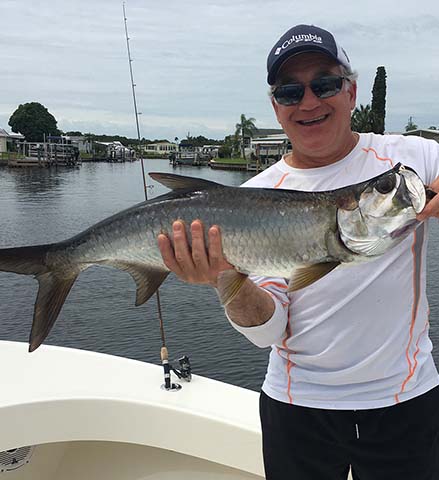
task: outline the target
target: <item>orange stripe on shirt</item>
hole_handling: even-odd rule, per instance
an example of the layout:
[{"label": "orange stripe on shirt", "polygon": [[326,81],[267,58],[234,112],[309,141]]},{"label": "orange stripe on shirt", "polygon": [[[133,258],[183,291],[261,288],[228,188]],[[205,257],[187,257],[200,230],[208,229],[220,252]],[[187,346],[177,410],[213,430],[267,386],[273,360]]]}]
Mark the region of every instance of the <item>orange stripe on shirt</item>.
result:
[{"label": "orange stripe on shirt", "polygon": [[279,188],[285,179],[289,174],[288,172],[284,174],[279,181],[274,187],[275,188]]},{"label": "orange stripe on shirt", "polygon": [[394,166],[393,161],[391,158],[387,157],[380,157],[374,148],[363,148],[361,149],[367,153],[372,152],[375,156],[377,160],[384,161],[388,161],[392,167]]},{"label": "orange stripe on shirt", "polygon": [[[290,405],[293,403],[293,397],[291,393],[291,370],[295,365],[295,363],[291,361],[290,357],[290,353],[287,346],[287,342],[292,335],[292,330],[290,322],[290,311],[288,308],[288,320],[286,330],[286,335],[282,343],[283,348],[287,353],[287,365],[286,365],[288,381],[287,384],[287,393]],[[280,354],[280,350],[278,347],[278,354]]]},{"label": "orange stripe on shirt", "polygon": [[[413,268],[413,274],[412,278],[413,286],[413,297],[412,312],[410,328],[409,333],[409,341],[406,350],[406,357],[408,365],[408,374],[401,386],[400,392],[394,396],[397,403],[399,403],[399,395],[403,393],[408,382],[414,374],[417,366],[416,356],[418,355],[416,351],[413,358],[414,362],[413,366],[410,357],[410,350],[413,340],[413,334],[419,303],[419,298],[416,293],[416,255],[415,248],[417,233],[415,229],[414,235],[414,239],[412,244]],[[421,255],[418,262],[422,261]],[[416,344],[418,346],[419,339]],[[421,268],[421,264],[419,270],[419,272]],[[418,294],[419,297],[419,291]]]},{"label": "orange stripe on shirt", "polygon": [[263,288],[271,285],[279,288],[284,290],[288,287],[284,284],[277,282],[272,281],[268,281],[260,284],[259,283],[259,287]]}]

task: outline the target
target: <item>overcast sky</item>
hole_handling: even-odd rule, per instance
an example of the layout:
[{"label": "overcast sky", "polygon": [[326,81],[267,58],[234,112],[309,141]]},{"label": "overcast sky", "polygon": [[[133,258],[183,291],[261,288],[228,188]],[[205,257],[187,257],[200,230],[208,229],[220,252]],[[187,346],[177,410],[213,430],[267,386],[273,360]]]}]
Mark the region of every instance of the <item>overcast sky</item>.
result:
[{"label": "overcast sky", "polygon": [[[407,0],[330,1],[258,0],[125,0],[131,49],[142,135],[146,138],[185,138],[187,133],[220,139],[233,132],[241,113],[256,119],[259,128],[278,128],[267,93],[266,56],[278,38],[295,23],[311,23],[330,30],[346,50],[359,77],[358,104],[369,104],[377,66],[384,65],[387,72],[387,105],[386,130],[402,132],[410,115],[420,127],[439,126],[439,2],[435,0],[415,2]],[[34,101],[42,103],[56,118],[60,129],[96,133],[117,134],[136,137],[123,19],[122,0],[1,0],[0,67],[2,73],[0,101],[0,126],[9,130],[8,119],[19,104]]]}]

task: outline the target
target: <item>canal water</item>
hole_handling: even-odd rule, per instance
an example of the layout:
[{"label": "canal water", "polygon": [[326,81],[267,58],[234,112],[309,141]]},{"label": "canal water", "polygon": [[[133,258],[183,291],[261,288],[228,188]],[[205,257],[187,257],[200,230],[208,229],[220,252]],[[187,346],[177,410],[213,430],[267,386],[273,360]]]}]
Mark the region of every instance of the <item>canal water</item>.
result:
[{"label": "canal water", "polygon": [[[0,247],[54,242],[68,238],[106,217],[143,200],[143,185],[140,162],[119,164],[101,163],[86,163],[77,169],[14,169],[0,168]],[[161,342],[155,297],[141,307],[134,307],[135,285],[129,275],[110,268],[92,267],[79,276],[46,343],[106,353],[159,364]],[[225,318],[214,291],[208,287],[187,285],[170,275],[160,290],[168,349],[172,361],[185,354],[190,357],[195,373],[258,391],[264,377],[269,349],[259,349],[251,344],[231,327]],[[0,340],[27,341],[31,325],[32,313],[38,284],[33,278],[0,272]],[[231,185],[239,185],[249,177],[250,173],[212,170],[207,167],[188,167],[172,168],[166,160],[147,160],[146,171],[172,172],[204,178]],[[439,245],[434,240],[439,234],[438,226],[432,221],[429,259],[429,295],[431,307],[431,336],[436,346],[439,340]],[[150,180],[149,198],[164,193],[167,189]]]}]

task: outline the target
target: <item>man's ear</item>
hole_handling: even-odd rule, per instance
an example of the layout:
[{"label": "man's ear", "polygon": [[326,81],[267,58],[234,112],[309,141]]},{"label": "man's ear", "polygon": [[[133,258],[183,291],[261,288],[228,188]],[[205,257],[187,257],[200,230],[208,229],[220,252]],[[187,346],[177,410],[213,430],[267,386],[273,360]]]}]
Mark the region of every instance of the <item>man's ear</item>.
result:
[{"label": "man's ear", "polygon": [[352,82],[348,91],[350,96],[350,102],[351,110],[354,110],[356,105],[357,91],[357,84],[356,82]]},{"label": "man's ear", "polygon": [[275,100],[274,97],[271,97],[271,101],[278,123],[280,123],[278,112],[279,106]]}]

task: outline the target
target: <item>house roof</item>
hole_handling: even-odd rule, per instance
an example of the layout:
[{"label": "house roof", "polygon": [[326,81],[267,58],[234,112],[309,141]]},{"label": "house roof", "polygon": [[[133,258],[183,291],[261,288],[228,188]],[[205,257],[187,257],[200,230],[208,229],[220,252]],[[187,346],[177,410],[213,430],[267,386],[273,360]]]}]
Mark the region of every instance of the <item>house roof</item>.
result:
[{"label": "house roof", "polygon": [[433,129],[424,129],[420,128],[422,129],[417,129],[408,131],[403,133],[403,135],[418,134],[422,132],[430,133],[434,134],[439,135],[439,130]]},{"label": "house roof", "polygon": [[24,136],[20,134],[10,133],[5,130],[1,128],[0,129],[0,137],[4,137],[14,139],[24,139]]},{"label": "house roof", "polygon": [[254,132],[254,137],[257,136],[259,137],[277,134],[282,134],[284,133],[282,129],[276,128],[257,128]]},{"label": "house roof", "polygon": [[404,132],[403,135],[408,136],[413,136],[411,135],[423,137],[429,139],[433,139],[439,142],[439,130],[429,129],[415,129],[417,130],[413,130],[406,132]]}]

